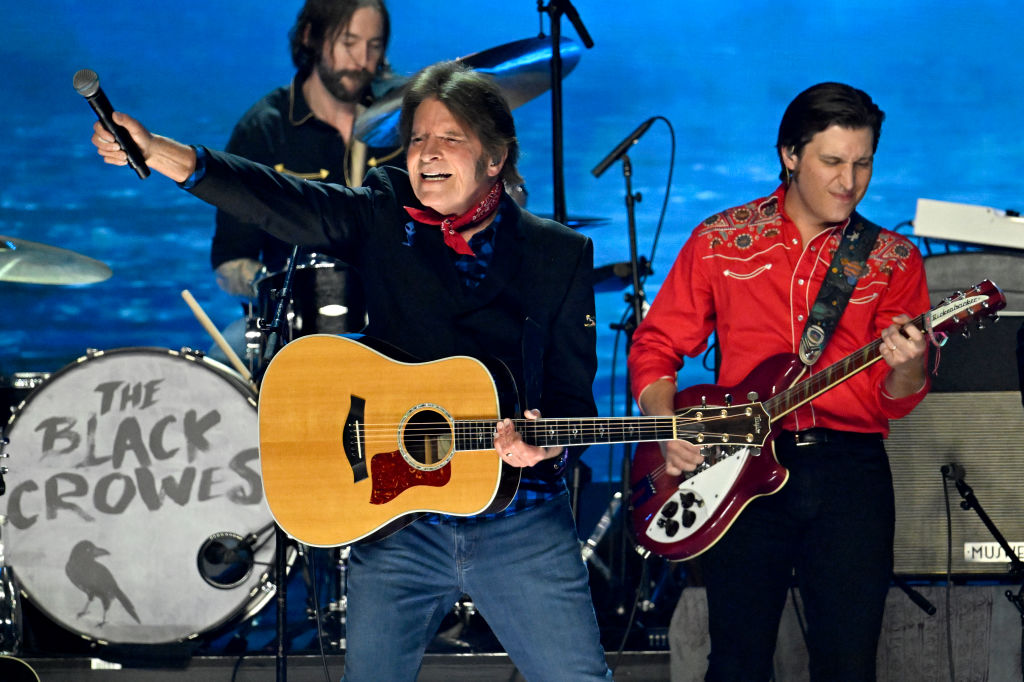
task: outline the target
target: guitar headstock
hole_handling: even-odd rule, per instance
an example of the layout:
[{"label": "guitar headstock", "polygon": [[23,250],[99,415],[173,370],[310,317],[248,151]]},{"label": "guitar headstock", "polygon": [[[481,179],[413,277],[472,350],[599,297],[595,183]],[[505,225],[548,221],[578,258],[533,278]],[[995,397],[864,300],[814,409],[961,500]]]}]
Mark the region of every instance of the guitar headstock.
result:
[{"label": "guitar headstock", "polygon": [[964,292],[957,292],[946,298],[926,315],[926,321],[934,332],[947,333],[962,329],[972,322],[981,322],[988,318],[995,317],[996,313],[1006,306],[1006,298],[1002,291],[990,280],[986,279]]},{"label": "guitar headstock", "polygon": [[770,417],[761,403],[747,403],[749,404],[720,406],[704,405],[676,411],[676,425],[679,438],[697,445],[750,445],[762,447],[768,435],[770,427]]}]

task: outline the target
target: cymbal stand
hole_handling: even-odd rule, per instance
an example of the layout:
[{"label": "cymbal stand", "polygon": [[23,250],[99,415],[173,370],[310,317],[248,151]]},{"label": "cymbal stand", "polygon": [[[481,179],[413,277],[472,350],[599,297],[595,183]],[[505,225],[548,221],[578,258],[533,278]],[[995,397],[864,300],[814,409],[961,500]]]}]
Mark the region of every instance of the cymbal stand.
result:
[{"label": "cymbal stand", "polygon": [[552,57],[550,62],[551,80],[553,188],[553,219],[557,222],[564,224],[567,217],[564,181],[563,142],[562,83],[563,71],[560,51],[561,39],[561,19],[563,14],[569,18],[587,49],[591,48],[595,45],[571,0],[551,0],[545,5],[543,0],[537,0],[537,12],[549,14],[550,19],[552,46]]},{"label": "cymbal stand", "polygon": [[[281,527],[275,523],[275,571],[277,583],[276,590],[276,653],[275,657],[277,682],[287,682],[287,668],[286,636],[287,628],[287,536]],[[282,344],[284,325],[284,312],[291,295],[293,278],[299,251],[298,245],[293,247],[282,286],[279,291],[275,292],[276,302],[273,320],[269,325],[260,320],[259,327],[262,332],[269,332],[258,374],[254,375],[257,385],[261,384],[262,378],[269,365],[270,360]]]},{"label": "cymbal stand", "polygon": [[[1024,578],[1024,563],[1007,541],[984,510],[972,490],[963,479],[963,470],[952,467],[942,466],[942,472],[948,478],[952,478],[956,488],[963,500],[960,504],[961,508],[965,510],[973,509],[980,519],[1003,550],[1009,559],[1010,565],[1008,573],[1011,577],[1018,581]],[[1018,590],[1015,595],[1012,590],[1006,590],[1004,594],[1008,601],[1016,607],[1021,616],[1021,651],[1024,656],[1024,583]],[[1024,671],[1024,659],[1022,659],[1022,671]]]}]

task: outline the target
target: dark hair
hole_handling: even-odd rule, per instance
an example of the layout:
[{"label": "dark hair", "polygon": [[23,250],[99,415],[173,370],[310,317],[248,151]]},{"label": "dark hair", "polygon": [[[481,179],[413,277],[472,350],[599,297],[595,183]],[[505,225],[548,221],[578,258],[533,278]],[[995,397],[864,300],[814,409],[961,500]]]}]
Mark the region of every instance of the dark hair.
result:
[{"label": "dark hair", "polygon": [[798,156],[802,153],[804,146],[818,133],[833,125],[849,129],[870,128],[873,132],[873,151],[877,150],[884,113],[865,92],[845,84],[833,82],[825,82],[810,87],[799,94],[788,106],[781,120],[776,146],[782,168],[779,177],[785,181],[787,170],[782,159],[783,151],[791,149]]},{"label": "dark hair", "polygon": [[[290,46],[293,64],[301,71],[306,71],[312,68],[320,56],[324,41],[348,27],[353,15],[359,9],[366,7],[377,10],[382,17],[383,33],[383,53],[386,54],[390,33],[390,21],[389,14],[383,0],[307,0],[298,15],[295,23],[289,32]],[[385,59],[378,66],[378,70],[385,68]],[[308,29],[308,41],[306,34]]]},{"label": "dark hair", "polygon": [[401,107],[399,127],[403,146],[408,149],[416,109],[427,99],[436,98],[447,108],[458,122],[477,136],[482,145],[485,158],[491,161],[500,161],[503,154],[507,154],[500,176],[507,186],[520,185],[523,181],[516,168],[519,152],[514,122],[509,105],[497,84],[491,78],[455,61],[447,61],[429,66],[417,73],[406,86]]}]

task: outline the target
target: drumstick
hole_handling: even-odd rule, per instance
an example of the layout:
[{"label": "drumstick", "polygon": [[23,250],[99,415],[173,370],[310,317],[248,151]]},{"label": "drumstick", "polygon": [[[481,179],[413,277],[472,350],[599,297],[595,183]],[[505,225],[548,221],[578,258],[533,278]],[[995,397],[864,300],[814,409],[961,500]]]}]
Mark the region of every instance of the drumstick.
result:
[{"label": "drumstick", "polygon": [[182,297],[191,309],[196,318],[211,336],[219,348],[224,352],[232,366],[239,372],[246,381],[251,381],[251,374],[220,332],[212,322],[189,291],[186,289],[181,292]]}]

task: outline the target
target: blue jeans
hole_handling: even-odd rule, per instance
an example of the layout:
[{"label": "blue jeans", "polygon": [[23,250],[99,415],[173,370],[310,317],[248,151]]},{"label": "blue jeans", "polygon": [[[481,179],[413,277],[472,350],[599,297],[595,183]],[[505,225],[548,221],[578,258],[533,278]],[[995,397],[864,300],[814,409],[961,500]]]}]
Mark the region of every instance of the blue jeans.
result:
[{"label": "blue jeans", "polygon": [[349,561],[347,643],[344,679],[348,682],[415,681],[426,649],[444,617],[462,595],[467,593],[523,676],[532,682],[612,679],[605,659],[588,584],[588,574],[580,554],[579,543],[566,495],[510,517],[470,523],[416,523],[378,542],[353,547]]},{"label": "blue jeans", "polygon": [[876,656],[886,595],[891,582],[893,561],[894,497],[890,468],[881,437],[874,440],[835,433],[827,444],[798,446],[781,438],[775,443],[779,461],[790,470],[790,479],[777,494],[753,500],[723,537],[700,558],[708,597],[711,648],[707,682],[756,682],[770,679],[779,622],[794,572],[804,606],[811,681],[864,682],[875,679]]}]

